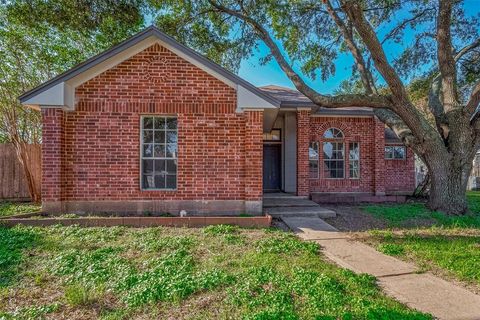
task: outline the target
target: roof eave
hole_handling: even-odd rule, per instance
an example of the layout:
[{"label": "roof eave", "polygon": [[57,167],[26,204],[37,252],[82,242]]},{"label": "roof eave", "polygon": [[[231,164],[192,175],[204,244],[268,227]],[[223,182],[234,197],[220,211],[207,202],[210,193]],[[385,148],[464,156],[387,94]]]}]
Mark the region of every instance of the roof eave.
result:
[{"label": "roof eave", "polygon": [[243,87],[276,107],[280,107],[280,101],[259,89],[250,83],[203,56],[192,49],[185,46],[162,32],[154,26],[151,26],[113,47],[83,62],[63,73],[19,96],[20,103],[23,103],[40,93],[62,82],[64,82],[72,78],[98,64],[110,58],[124,50],[151,36],[155,36],[162,41],[175,48],[197,61],[238,85]]}]

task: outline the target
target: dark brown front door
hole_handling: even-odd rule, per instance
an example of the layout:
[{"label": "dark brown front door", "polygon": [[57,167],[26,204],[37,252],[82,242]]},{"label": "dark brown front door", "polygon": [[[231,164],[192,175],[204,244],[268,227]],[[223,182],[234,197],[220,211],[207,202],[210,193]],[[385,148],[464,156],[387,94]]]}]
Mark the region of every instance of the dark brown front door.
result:
[{"label": "dark brown front door", "polygon": [[263,147],[263,191],[279,191],[281,188],[281,177],[280,172],[281,164],[281,144],[265,144]]}]

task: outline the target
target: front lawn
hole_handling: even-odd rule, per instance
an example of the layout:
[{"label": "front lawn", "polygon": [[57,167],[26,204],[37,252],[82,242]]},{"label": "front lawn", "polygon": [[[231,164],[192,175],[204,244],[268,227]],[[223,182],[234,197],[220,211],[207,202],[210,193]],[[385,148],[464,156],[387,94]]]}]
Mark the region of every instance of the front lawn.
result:
[{"label": "front lawn", "polygon": [[437,226],[463,228],[480,228],[480,192],[476,191],[471,191],[467,193],[467,199],[470,212],[466,215],[462,216],[449,216],[442,213],[428,210],[424,203],[410,203],[390,205],[369,205],[361,207],[363,211],[387,222],[389,226],[394,227],[433,225]]},{"label": "front lawn", "polygon": [[359,239],[369,243],[380,251],[416,263],[421,269],[433,271],[449,278],[453,278],[474,286],[475,291],[480,289],[480,192],[467,192],[467,198],[470,212],[463,216],[451,216],[438,212],[429,211],[423,203],[411,203],[391,205],[373,205],[363,206],[362,210],[376,218],[386,222],[387,226],[393,228],[395,231],[371,231],[360,235]]},{"label": "front lawn", "polygon": [[57,227],[46,228],[30,227],[0,228],[0,319],[128,319],[132,318],[153,319],[408,319],[432,319],[408,308],[384,296],[379,290],[373,277],[366,275],[357,275],[326,262],[319,254],[316,243],[300,241],[291,234],[275,230],[240,229],[228,226],[216,226],[199,229],[173,228],[153,228],[137,229],[120,227],[101,228]]},{"label": "front lawn", "polygon": [[411,261],[417,264],[422,270],[438,272],[448,278],[454,278],[463,281],[464,283],[473,285],[476,290],[480,290],[480,231],[477,229],[459,229],[449,228],[434,228],[398,231],[372,231],[361,237],[365,241],[383,253]]},{"label": "front lawn", "polygon": [[0,217],[4,216],[17,215],[15,214],[29,213],[36,212],[41,210],[41,206],[38,204],[33,203],[29,202],[14,202],[0,201]]}]

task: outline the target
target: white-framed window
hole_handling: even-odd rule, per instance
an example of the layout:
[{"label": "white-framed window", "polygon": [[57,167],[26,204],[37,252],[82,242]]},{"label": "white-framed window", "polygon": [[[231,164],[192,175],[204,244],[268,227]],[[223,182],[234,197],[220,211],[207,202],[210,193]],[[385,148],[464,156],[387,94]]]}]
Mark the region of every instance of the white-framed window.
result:
[{"label": "white-framed window", "polygon": [[344,138],[342,131],[336,128],[331,128],[326,130],[323,136],[324,139],[323,146],[324,177],[328,179],[343,179],[345,176],[345,167],[344,144],[343,140]]},{"label": "white-framed window", "polygon": [[352,179],[359,179],[360,177],[360,147],[358,142],[350,142],[349,145],[349,177]]},{"label": "white-framed window", "polygon": [[388,160],[397,159],[405,159],[406,157],[406,151],[405,146],[386,146],[385,149],[385,159],[390,159]]},{"label": "white-framed window", "polygon": [[177,158],[178,142],[177,119],[175,116],[154,116],[146,115],[141,117],[141,188],[144,190],[172,190],[177,188]]},{"label": "white-framed window", "polygon": [[309,149],[309,175],[310,179],[318,179],[319,177],[319,147],[318,142],[310,142]]}]

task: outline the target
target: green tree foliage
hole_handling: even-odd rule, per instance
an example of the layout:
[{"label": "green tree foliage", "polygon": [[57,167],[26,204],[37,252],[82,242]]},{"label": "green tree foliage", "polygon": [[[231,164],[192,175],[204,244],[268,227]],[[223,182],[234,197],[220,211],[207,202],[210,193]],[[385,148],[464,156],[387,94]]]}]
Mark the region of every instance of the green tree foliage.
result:
[{"label": "green tree foliage", "polygon": [[39,200],[39,181],[34,181],[29,172],[27,155],[25,149],[26,144],[41,143],[41,117],[39,111],[22,107],[18,101],[18,96],[36,86],[91,56],[98,53],[119,42],[140,29],[144,21],[144,9],[140,1],[113,1],[103,0],[87,1],[65,0],[56,1],[30,0],[5,1],[0,4],[0,141],[14,143],[18,157],[24,167],[32,199]]},{"label": "green tree foliage", "polygon": [[[428,1],[422,0],[325,0],[321,1],[307,0],[184,0],[154,2],[158,8],[156,19],[159,25],[168,17],[169,32],[180,33],[179,40],[201,47],[216,48],[209,43],[215,38],[224,45],[217,55],[226,56],[228,52],[237,52],[244,58],[250,56],[261,42],[269,49],[262,61],[274,59],[299,91],[320,107],[338,108],[356,106],[373,108],[375,115],[393,129],[406,145],[412,148],[425,163],[433,176],[429,208],[462,215],[467,209],[465,191],[473,157],[480,147],[480,115],[477,110],[480,99],[480,16],[465,12],[465,5],[463,1],[445,0]],[[353,59],[351,78],[345,80],[335,95],[328,95],[311,87],[305,78],[326,80],[336,73],[339,56],[344,53],[350,54]],[[199,32],[183,33],[197,23],[204,27]],[[223,60],[210,52],[217,62]]]}]

